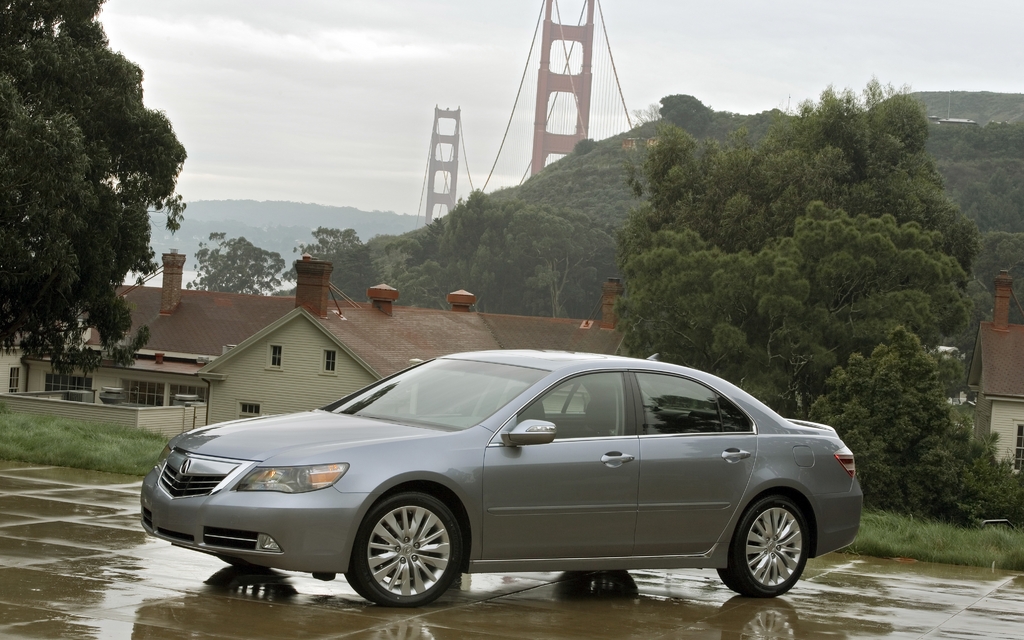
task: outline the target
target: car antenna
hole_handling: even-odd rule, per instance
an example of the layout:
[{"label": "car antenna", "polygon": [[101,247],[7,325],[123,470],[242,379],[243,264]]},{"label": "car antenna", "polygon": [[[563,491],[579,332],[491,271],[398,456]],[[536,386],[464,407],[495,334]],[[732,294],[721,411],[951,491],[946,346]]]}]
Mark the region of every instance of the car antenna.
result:
[{"label": "car antenna", "polygon": [[660,353],[655,353],[646,358],[646,359],[652,361],[660,361]]}]

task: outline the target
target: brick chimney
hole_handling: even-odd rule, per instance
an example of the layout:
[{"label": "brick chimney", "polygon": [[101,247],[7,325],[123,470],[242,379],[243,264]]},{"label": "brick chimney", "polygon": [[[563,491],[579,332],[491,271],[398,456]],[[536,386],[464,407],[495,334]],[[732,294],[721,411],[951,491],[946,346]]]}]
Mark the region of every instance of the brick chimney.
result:
[{"label": "brick chimney", "polygon": [[179,254],[176,249],[170,249],[169,253],[162,254],[163,264],[163,273],[160,315],[171,315],[180,303],[181,296],[183,269],[186,258],[185,254]]},{"label": "brick chimney", "polygon": [[308,254],[303,254],[301,260],[295,261],[294,265],[297,275],[295,306],[305,308],[317,317],[327,318],[330,277],[333,267],[331,262],[314,259]]},{"label": "brick chimney", "polygon": [[386,284],[380,284],[367,289],[367,297],[374,308],[378,309],[389,316],[393,315],[392,303],[399,298],[399,294],[398,290]]},{"label": "brick chimney", "polygon": [[476,296],[469,292],[461,289],[447,294],[447,302],[450,302],[452,312],[469,312],[471,306],[475,304],[476,300]]},{"label": "brick chimney", "polygon": [[601,321],[601,328],[614,329],[617,324],[617,317],[614,308],[615,302],[624,293],[624,288],[619,278],[609,278],[602,286],[601,309],[602,314]]},{"label": "brick chimney", "polygon": [[1013,280],[1006,270],[1001,270],[994,280],[995,294],[993,320],[993,327],[996,329],[1006,329],[1009,324],[1009,309]]}]

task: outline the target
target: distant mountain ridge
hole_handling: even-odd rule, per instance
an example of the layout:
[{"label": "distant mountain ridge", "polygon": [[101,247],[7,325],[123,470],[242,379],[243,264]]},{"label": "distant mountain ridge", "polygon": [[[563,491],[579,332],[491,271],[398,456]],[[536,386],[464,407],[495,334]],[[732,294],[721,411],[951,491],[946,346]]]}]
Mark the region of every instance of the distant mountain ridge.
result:
[{"label": "distant mountain ridge", "polygon": [[294,249],[301,243],[313,243],[312,231],[319,226],[342,229],[353,228],[363,242],[377,235],[400,235],[416,228],[418,217],[387,211],[364,211],[356,208],[283,201],[227,200],[197,200],[188,203],[180,230],[173,234],[163,228],[163,215],[157,214],[151,217],[151,246],[158,255],[173,248],[188,256],[185,270],[196,269],[194,257],[200,242],[206,242],[211,232],[225,232],[229,238],[244,237],[258,247],[279,253],[289,264],[298,256]]},{"label": "distant mountain ridge", "polygon": [[393,235],[403,233],[416,227],[416,216],[401,214],[390,211],[364,211],[353,207],[325,205],[285,201],[223,200],[197,200],[188,203],[185,218],[200,221],[232,220],[256,227],[276,226],[298,226],[314,228],[320,226],[343,229],[354,228],[360,236],[366,238],[383,234]]}]

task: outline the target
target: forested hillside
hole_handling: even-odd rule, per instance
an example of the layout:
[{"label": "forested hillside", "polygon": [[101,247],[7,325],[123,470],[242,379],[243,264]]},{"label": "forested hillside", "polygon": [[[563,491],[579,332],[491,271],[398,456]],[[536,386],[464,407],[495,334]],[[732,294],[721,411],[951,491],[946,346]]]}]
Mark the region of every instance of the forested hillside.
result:
[{"label": "forested hillside", "polygon": [[[431,226],[395,236],[379,229],[379,223],[403,224],[412,218],[383,212],[357,212],[360,220],[349,220],[340,209],[290,203],[196,203],[188,211],[203,229],[190,240],[204,240],[217,224],[242,218],[282,245],[269,247],[291,261],[291,246],[302,246],[350,267],[337,273],[338,285],[359,299],[365,284],[386,281],[402,290],[402,303],[443,307],[447,292],[464,287],[480,296],[480,309],[512,313],[589,316],[604,278],[618,275],[612,242],[630,212],[641,202],[627,185],[627,166],[640,166],[655,147],[661,126],[673,123],[707,144],[756,148],[770,129],[796,117],[772,110],[749,116],[713,110],[690,95],[672,95],[661,99],[661,121],[646,122],[630,132],[599,142],[584,140],[575,151],[518,186],[482,196]],[[990,282],[999,268],[1010,268],[1024,286],[1024,124],[990,124],[986,127],[929,125],[921,132],[927,136],[926,146],[946,186],[946,193],[983,232],[981,250],[973,265],[969,290],[974,306],[972,325],[946,340],[970,352],[976,325],[991,311]],[[301,214],[316,214],[317,231],[266,227],[274,204],[306,208]],[[1003,114],[1016,97],[1005,94],[953,94],[954,103]],[[570,238],[586,251],[587,260],[567,254]],[[291,224],[315,222],[288,215]],[[341,241],[339,233],[346,228],[356,229]],[[563,251],[556,257],[544,253]]]},{"label": "forested hillside", "polygon": [[910,94],[925,104],[927,115],[932,116],[971,119],[983,126],[991,122],[1006,122],[1010,123],[1024,121],[1024,94],[1014,94],[989,92],[941,91],[915,92]]}]

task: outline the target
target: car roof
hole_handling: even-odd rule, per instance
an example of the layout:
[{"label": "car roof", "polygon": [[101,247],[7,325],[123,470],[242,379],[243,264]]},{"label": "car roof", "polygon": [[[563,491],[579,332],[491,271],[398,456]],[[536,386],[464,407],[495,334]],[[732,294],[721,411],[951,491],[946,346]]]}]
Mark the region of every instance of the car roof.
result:
[{"label": "car roof", "polygon": [[704,372],[677,365],[650,360],[621,356],[576,352],[549,350],[527,350],[498,350],[467,352],[447,355],[442,358],[469,360],[535,368],[554,372],[562,370],[583,370],[602,366],[618,368],[645,369],[672,371],[679,373],[688,373],[697,377],[708,376]]}]

